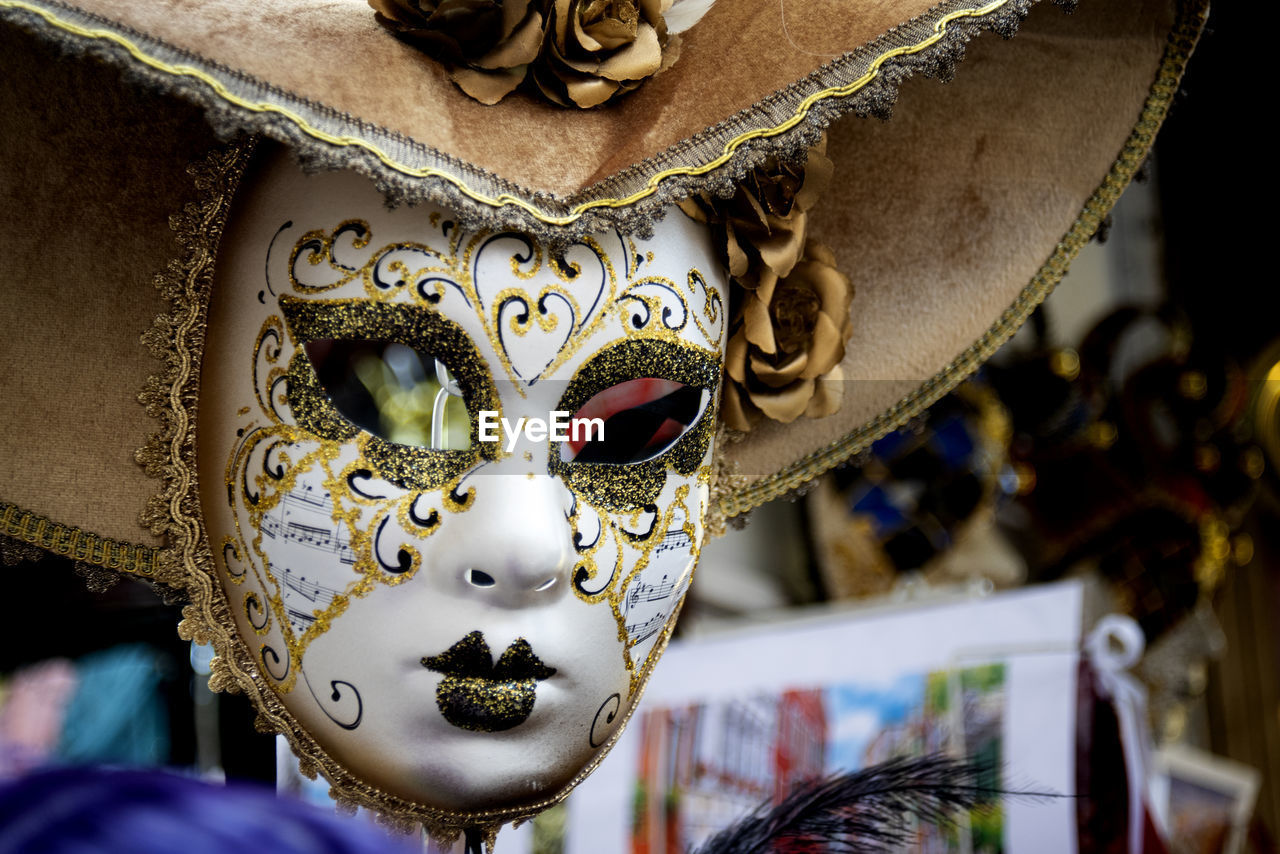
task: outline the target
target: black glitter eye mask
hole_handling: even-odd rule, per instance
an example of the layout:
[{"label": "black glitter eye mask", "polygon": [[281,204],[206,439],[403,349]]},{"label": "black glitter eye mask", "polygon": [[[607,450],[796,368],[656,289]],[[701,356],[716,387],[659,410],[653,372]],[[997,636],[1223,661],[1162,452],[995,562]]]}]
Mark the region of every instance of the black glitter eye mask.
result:
[{"label": "black glitter eye mask", "polygon": [[462,328],[428,307],[353,300],[305,300],[284,296],[279,302],[291,338],[298,345],[288,370],[288,401],[297,425],[323,439],[346,442],[362,435],[363,453],[384,478],[407,489],[435,489],[461,474],[481,459],[498,454],[497,444],[479,442],[473,412],[502,409],[487,366]]},{"label": "black glitter eye mask", "polygon": [[721,367],[719,354],[680,342],[638,338],[624,341],[603,350],[585,363],[572,378],[558,405],[559,410],[589,415],[600,398],[606,402],[615,395],[620,403],[631,397],[637,404],[618,407],[606,421],[605,442],[583,444],[575,450],[570,443],[551,457],[551,471],[564,479],[568,486],[604,508],[629,511],[653,502],[662,490],[668,468],[689,477],[702,462],[714,431]]},{"label": "black glitter eye mask", "polygon": [[315,339],[303,345],[307,356],[325,393],[339,413],[358,427],[376,436],[395,443],[444,450],[467,450],[470,446],[470,418],[458,383],[442,359],[394,341],[371,340]]},{"label": "black glitter eye mask", "polygon": [[567,461],[581,463],[631,464],[651,460],[672,446],[694,424],[709,398],[708,391],[676,381],[651,377],[623,381],[598,392],[571,417],[576,420],[586,420],[593,429],[583,430],[561,448],[561,457]]}]

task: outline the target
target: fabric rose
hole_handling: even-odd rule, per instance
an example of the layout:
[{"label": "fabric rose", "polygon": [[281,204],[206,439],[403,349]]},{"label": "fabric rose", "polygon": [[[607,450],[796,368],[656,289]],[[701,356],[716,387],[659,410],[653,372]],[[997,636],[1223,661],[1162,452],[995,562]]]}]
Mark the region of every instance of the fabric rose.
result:
[{"label": "fabric rose", "polygon": [[771,157],[744,177],[733,196],[723,199],[703,193],[681,203],[682,210],[697,221],[712,224],[715,241],[730,275],[746,288],[766,287],[789,274],[800,257],[805,244],[807,212],[825,190],[831,179],[832,163],[825,155],[826,139],[811,148],[804,164],[790,164]]},{"label": "fabric rose", "polygon": [[544,95],[556,103],[587,108],[596,106],[637,87],[646,79],[674,63],[678,53],[677,38],[668,34],[663,15],[670,7],[673,0],[552,0],[547,7],[546,33],[542,52],[534,69],[533,78]]},{"label": "fabric rose", "polygon": [[727,347],[722,412],[728,427],[748,431],[764,417],[787,423],[801,416],[820,417],[834,413],[841,404],[844,346],[853,329],[848,311],[854,294],[850,280],[836,269],[834,256],[826,246],[807,238],[807,213],[830,183],[833,166],[825,154],[825,139],[810,149],[804,163],[789,163],[772,156],[745,176],[732,197],[720,198],[704,193],[680,203],[681,209],[695,220],[708,224],[733,284],[730,338]]},{"label": "fabric rose", "polygon": [[762,282],[757,288],[740,290],[727,348],[722,413],[729,428],[745,432],[765,417],[788,424],[799,416],[820,417],[834,413],[841,404],[843,374],[840,366],[852,328],[849,310],[854,291],[851,281],[836,268],[834,256],[828,248],[814,240],[805,240],[798,259],[785,276]]},{"label": "fabric rose", "polygon": [[368,0],[380,22],[401,39],[446,65],[453,81],[469,96],[486,104],[495,104],[521,84],[540,50],[543,26],[542,3],[531,0]]}]

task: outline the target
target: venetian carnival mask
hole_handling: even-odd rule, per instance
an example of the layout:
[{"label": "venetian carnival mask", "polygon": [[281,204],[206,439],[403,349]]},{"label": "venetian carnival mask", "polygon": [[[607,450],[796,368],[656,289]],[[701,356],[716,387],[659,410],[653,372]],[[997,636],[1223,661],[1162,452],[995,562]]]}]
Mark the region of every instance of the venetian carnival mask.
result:
[{"label": "venetian carnival mask", "polygon": [[522,234],[463,230],[445,210],[427,206],[389,210],[368,181],[349,173],[306,177],[281,154],[251,171],[227,228],[210,309],[199,450],[203,511],[218,573],[238,633],[269,689],[323,751],[367,782],[399,797],[455,813],[483,811],[555,798],[609,748],[661,652],[691,578],[703,538],[725,325],[725,279],[705,228],[674,212],[644,241],[614,231],[583,238],[558,252]]},{"label": "venetian carnival mask", "polygon": [[620,733],[667,641],[707,532],[806,485],[929,407],[1005,342],[1055,285],[1145,157],[1203,21],[1203,0],[1083,0],[1073,16],[1032,0],[811,2],[664,0],[637,3],[201,2],[177,0],[163,12],[122,0],[1,0],[0,240],[10,261],[0,296],[0,558],[28,559],[33,549],[71,558],[90,574],[140,577],[188,601],[179,633],[216,649],[210,687],[249,694],[263,730],[285,734],[307,773],[324,775],[336,800],[439,835],[485,835],[557,802],[596,765]]}]

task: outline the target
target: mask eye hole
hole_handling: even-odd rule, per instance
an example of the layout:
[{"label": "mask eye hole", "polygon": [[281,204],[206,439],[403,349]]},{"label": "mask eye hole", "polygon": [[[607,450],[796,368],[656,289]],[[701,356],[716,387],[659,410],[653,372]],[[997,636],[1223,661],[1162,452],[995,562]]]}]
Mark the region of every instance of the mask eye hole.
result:
[{"label": "mask eye hole", "polygon": [[443,362],[400,343],[380,340],[317,339],[304,344],[306,354],[322,387],[338,412],[351,423],[373,435],[398,444],[444,450],[467,450],[470,446],[470,417],[459,385]]},{"label": "mask eye hole", "polygon": [[629,464],[647,461],[661,454],[677,442],[697,420],[705,405],[707,395],[705,390],[676,381],[649,377],[642,377],[613,385],[595,394],[573,415],[572,420],[603,421],[603,429],[576,431],[562,447],[562,460],[575,462]]},{"label": "mask eye hole", "polygon": [[475,587],[482,588],[492,587],[496,584],[496,580],[490,575],[482,571],[473,568],[467,570],[466,577],[467,582]]}]

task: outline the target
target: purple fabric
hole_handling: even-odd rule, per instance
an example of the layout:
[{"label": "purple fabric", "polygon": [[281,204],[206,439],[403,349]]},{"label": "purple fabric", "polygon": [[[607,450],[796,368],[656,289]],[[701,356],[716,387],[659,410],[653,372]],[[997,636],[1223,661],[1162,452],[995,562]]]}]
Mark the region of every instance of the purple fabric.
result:
[{"label": "purple fabric", "polygon": [[38,772],[0,786],[0,854],[206,854],[250,851],[277,854],[406,854],[421,851],[421,845],[403,837],[390,837],[378,827],[362,820],[342,817],[294,800],[278,798],[271,790],[243,784],[217,785],[158,771],[113,770],[90,767],[66,767]]}]

